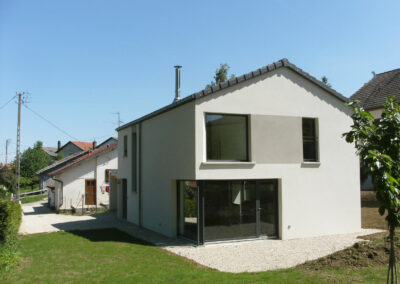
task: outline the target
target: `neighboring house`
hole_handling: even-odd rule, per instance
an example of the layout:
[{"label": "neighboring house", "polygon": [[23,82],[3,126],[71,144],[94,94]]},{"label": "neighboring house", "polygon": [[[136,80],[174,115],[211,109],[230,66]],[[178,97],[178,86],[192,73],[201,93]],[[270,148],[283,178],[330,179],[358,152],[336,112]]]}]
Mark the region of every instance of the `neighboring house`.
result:
[{"label": "neighboring house", "polygon": [[47,187],[54,188],[55,183],[54,182],[49,175],[49,173],[55,170],[65,166],[67,164],[87,153],[89,151],[81,151],[76,153],[75,153],[65,157],[59,160],[54,161],[52,164],[36,172],[37,175],[39,175],[39,184],[40,190],[43,190],[49,188]]},{"label": "neighboring house", "polygon": [[118,217],[173,238],[181,236],[198,243],[220,240],[265,237],[287,239],[356,232],[361,230],[359,162],[354,145],[348,144],[342,136],[352,125],[351,111],[345,104],[346,98],[288,61],[285,59],[191,95],[179,100],[179,90],[175,102],[118,128],[119,139],[117,209]]},{"label": "neighboring house", "polygon": [[110,137],[100,144],[96,146],[96,148],[100,148],[105,146],[108,145],[113,144],[117,142],[118,142],[118,138],[112,137]]},{"label": "neighboring house", "polygon": [[42,149],[49,157],[53,159],[57,157],[57,153],[56,153],[58,149],[55,147],[42,147]]},{"label": "neighboring house", "polygon": [[[93,142],[69,141],[70,142],[68,142],[58,149],[56,153],[58,154],[60,153],[65,157],[75,153],[88,150],[96,147],[92,147],[95,146]],[[59,145],[60,147],[60,142]]]},{"label": "neighboring house", "polygon": [[85,154],[60,168],[50,172],[49,174],[55,182],[55,188],[49,196],[49,202],[57,211],[61,210],[82,209],[80,208],[88,209],[102,205],[109,206],[109,192],[110,176],[109,172],[116,169],[118,164],[118,155],[117,147],[118,143],[114,143],[94,150],[90,150]]},{"label": "neighboring house", "polygon": [[370,112],[375,118],[379,118],[381,115],[384,102],[385,104],[387,96],[395,96],[400,102],[400,69],[393,70],[377,74],[368,82],[362,86],[359,90],[350,97],[351,101],[359,100],[364,108]]},{"label": "neighboring house", "polygon": [[[360,101],[363,108],[371,113],[375,119],[380,118],[382,113],[384,102],[385,104],[387,96],[395,96],[399,102],[400,100],[400,69],[393,70],[377,74],[368,82],[362,86],[359,90],[350,97],[350,101]],[[361,190],[369,190],[373,189],[372,181],[370,176],[362,173],[361,180]]]}]

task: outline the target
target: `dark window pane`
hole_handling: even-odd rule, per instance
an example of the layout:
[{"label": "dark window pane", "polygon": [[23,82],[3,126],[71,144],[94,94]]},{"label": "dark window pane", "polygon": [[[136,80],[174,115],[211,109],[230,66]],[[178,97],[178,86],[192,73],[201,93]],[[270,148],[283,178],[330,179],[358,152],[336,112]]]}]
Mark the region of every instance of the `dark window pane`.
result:
[{"label": "dark window pane", "polygon": [[207,114],[206,117],[206,126],[207,148],[207,160],[248,161],[247,120],[247,116],[235,115]]},{"label": "dark window pane", "polygon": [[246,237],[256,236],[256,196],[255,187],[244,188],[244,181],[214,181],[204,183],[204,236],[206,241],[210,240],[227,239]]},{"label": "dark window pane", "polygon": [[180,234],[192,240],[197,241],[198,218],[197,199],[197,186],[196,182],[192,181],[180,181],[179,184],[179,231]]},{"label": "dark window pane", "polygon": [[316,119],[304,118],[302,120],[303,142],[303,157],[304,161],[317,161],[318,159],[317,152],[318,154],[318,142],[316,134]]},{"label": "dark window pane", "polygon": [[128,138],[125,134],[123,144],[124,149],[123,147],[124,152],[123,153],[126,158],[128,151],[128,144],[127,146],[128,142]]}]

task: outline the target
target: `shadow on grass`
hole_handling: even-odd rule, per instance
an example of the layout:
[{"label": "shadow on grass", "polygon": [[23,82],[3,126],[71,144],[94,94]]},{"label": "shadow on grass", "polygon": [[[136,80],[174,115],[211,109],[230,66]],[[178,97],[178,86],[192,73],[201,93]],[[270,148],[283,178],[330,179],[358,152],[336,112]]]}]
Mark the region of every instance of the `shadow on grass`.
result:
[{"label": "shadow on grass", "polygon": [[78,230],[69,231],[67,232],[77,236],[85,238],[92,242],[119,242],[137,244],[148,246],[155,246],[148,242],[133,237],[126,233],[119,230],[115,228],[104,228],[102,229]]}]

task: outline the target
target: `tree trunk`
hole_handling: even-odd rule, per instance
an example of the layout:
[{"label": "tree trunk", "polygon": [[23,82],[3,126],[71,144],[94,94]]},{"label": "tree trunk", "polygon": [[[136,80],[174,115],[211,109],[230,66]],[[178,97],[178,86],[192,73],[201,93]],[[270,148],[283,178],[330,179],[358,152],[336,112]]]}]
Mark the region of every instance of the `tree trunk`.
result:
[{"label": "tree trunk", "polygon": [[390,241],[390,251],[389,264],[387,276],[387,284],[398,284],[397,268],[395,250],[394,238],[395,236],[395,226],[391,225],[389,225],[389,229],[390,233],[389,237]]}]

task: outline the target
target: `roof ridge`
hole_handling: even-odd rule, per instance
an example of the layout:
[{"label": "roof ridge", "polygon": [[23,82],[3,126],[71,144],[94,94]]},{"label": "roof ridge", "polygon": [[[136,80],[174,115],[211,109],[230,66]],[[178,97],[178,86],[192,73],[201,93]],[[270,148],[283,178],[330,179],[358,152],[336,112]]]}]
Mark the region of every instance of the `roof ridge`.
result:
[{"label": "roof ridge", "polygon": [[348,99],[338,92],[303,70],[292,63],[287,59],[287,58],[283,58],[279,60],[250,72],[215,85],[201,90],[185,97],[180,100],[174,102],[156,110],[134,120],[121,126],[116,129],[118,131],[135,124],[150,118],[184,104],[189,102],[211,94],[223,89],[227,88],[264,74],[278,69],[284,67],[288,68],[326,91],[340,100],[344,102],[348,102]]},{"label": "roof ridge", "polygon": [[94,156],[108,149],[115,148],[117,147],[118,143],[119,142],[114,142],[116,143],[106,145],[101,148],[99,148],[95,150],[88,150],[87,153],[74,160],[70,163],[64,166],[49,173],[49,176],[53,176],[54,174],[62,171],[72,166],[73,166],[86,159]]},{"label": "roof ridge", "polygon": [[391,70],[379,73],[376,73],[376,75],[380,75],[391,72],[396,71],[400,71],[400,68],[396,68],[396,69]]}]

